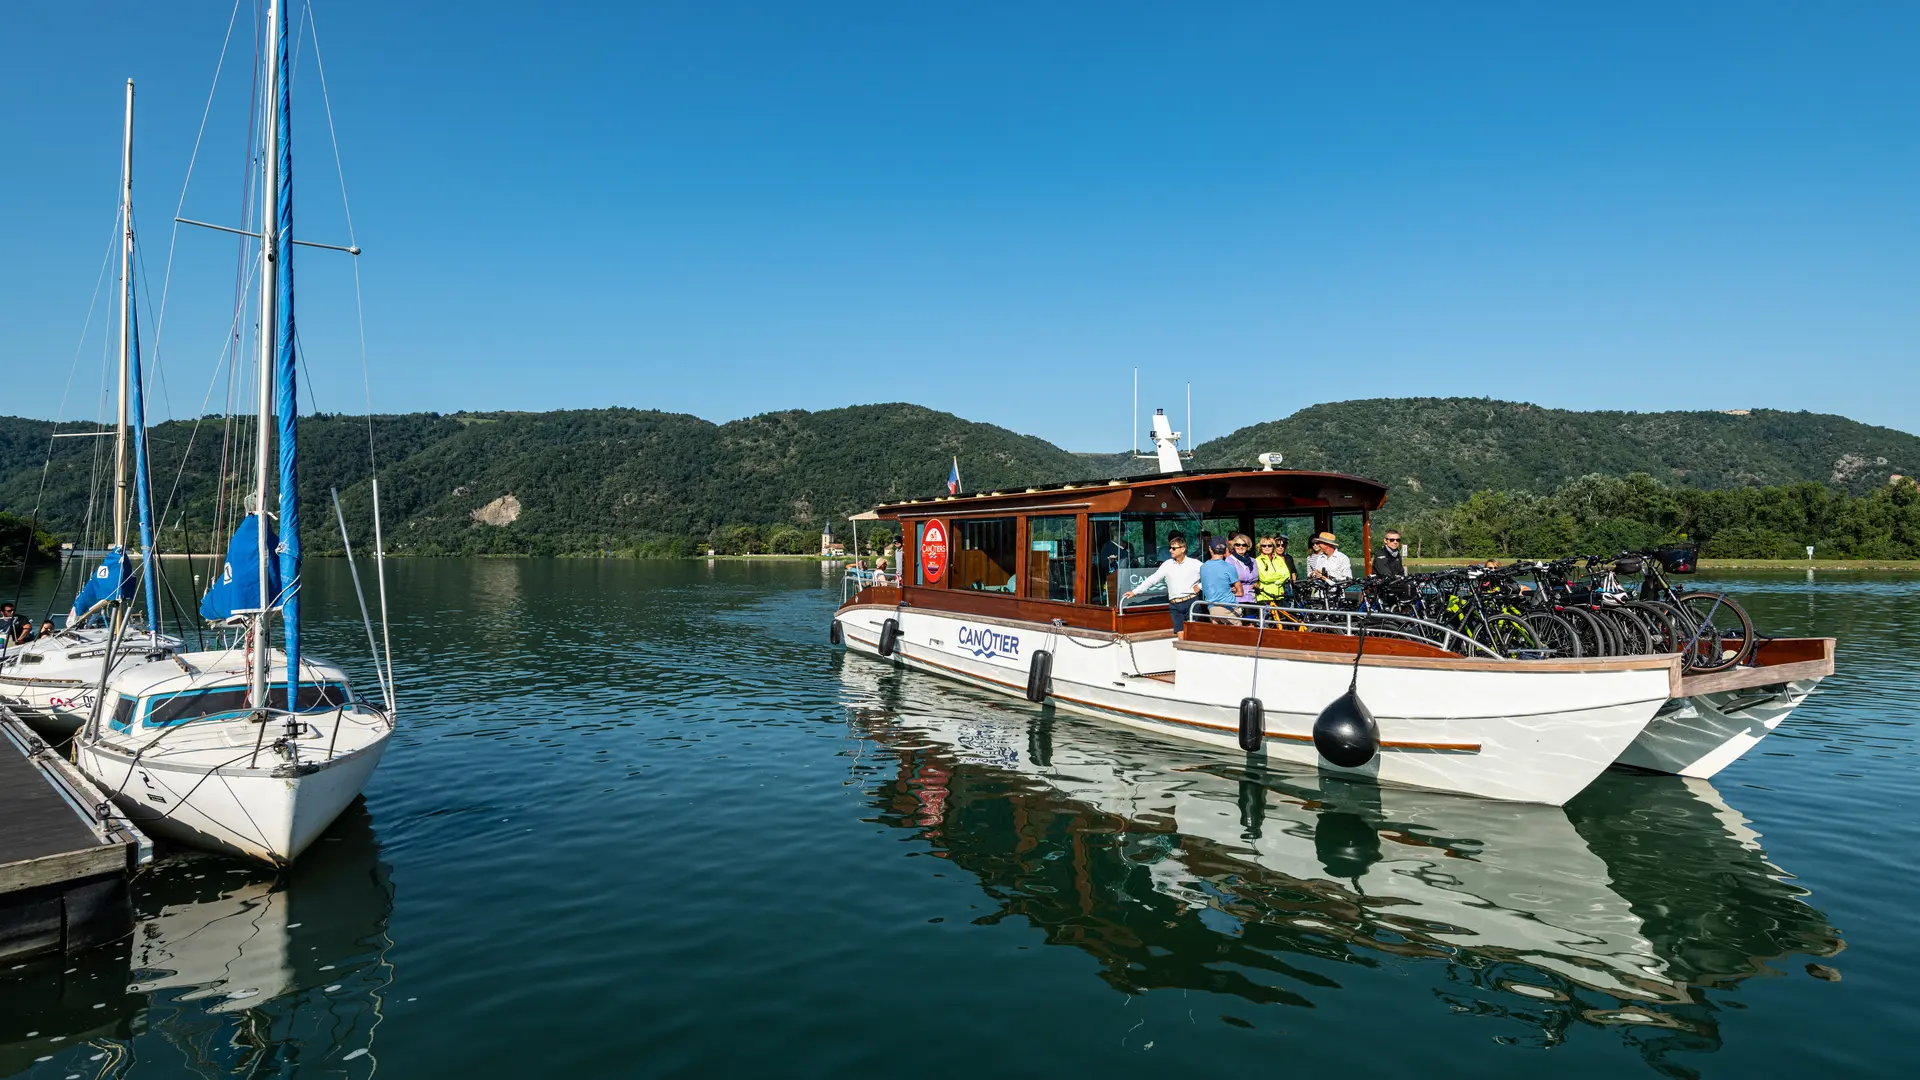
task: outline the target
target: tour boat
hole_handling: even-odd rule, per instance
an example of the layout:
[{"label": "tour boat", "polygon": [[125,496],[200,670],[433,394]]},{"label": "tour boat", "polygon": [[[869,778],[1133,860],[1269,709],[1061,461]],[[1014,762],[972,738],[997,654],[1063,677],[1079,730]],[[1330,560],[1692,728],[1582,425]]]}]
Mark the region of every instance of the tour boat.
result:
[{"label": "tour boat", "polygon": [[[76,763],[143,827],[156,834],[281,865],[291,862],[357,797],[383,753],[392,731],[393,693],[377,650],[373,659],[383,690],[380,703],[357,699],[339,667],[302,655],[302,543],[298,478],[296,333],[294,315],[288,29],[282,2],[275,0],[267,11],[261,168],[259,326],[255,441],[248,511],[234,531],[220,572],[201,601],[200,614],[206,621],[238,631],[224,649],[180,653],[122,666],[112,673],[74,745]],[[279,535],[266,508],[277,488]],[[275,648],[276,613],[283,632]]]},{"label": "tour boat", "polygon": [[[1337,473],[1273,469],[1184,472],[1163,417],[1155,416],[1162,472],[1149,476],[951,495],[883,504],[873,513],[899,525],[913,564],[882,585],[868,581],[838,609],[831,636],[855,652],[1156,732],[1383,782],[1496,799],[1563,804],[1616,761],[1662,771],[1708,776],[1771,729],[1833,665],[1830,639],[1774,640],[1757,650],[1753,664],[1708,676],[1686,676],[1679,654],[1591,658],[1510,659],[1493,654],[1460,635],[1442,633],[1450,649],[1395,631],[1401,617],[1379,614],[1347,619],[1348,633],[1194,619],[1174,633],[1163,592],[1123,603],[1124,594],[1158,567],[1169,534],[1275,532],[1274,520],[1309,523],[1315,533],[1346,531],[1371,550],[1370,517],[1386,500],[1379,482]],[[1317,718],[1343,713],[1348,724],[1317,724]],[[1327,760],[1330,745],[1344,763]]]}]

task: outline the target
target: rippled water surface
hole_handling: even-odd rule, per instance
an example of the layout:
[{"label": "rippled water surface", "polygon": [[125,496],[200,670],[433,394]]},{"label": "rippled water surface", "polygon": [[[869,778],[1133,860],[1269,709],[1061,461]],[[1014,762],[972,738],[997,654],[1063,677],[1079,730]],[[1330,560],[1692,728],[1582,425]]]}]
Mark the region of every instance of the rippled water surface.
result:
[{"label": "rippled water surface", "polygon": [[[683,1074],[1152,1075],[1193,1072],[1377,1075],[1909,1075],[1917,1016],[1915,882],[1920,578],[1884,574],[1723,578],[1767,632],[1839,636],[1841,670],[1783,729],[1711,783],[1612,772],[1565,809],[1490,803],[1321,780],[1309,771],[1273,771],[839,654],[824,639],[837,591],[817,564],[413,560],[390,564],[402,706],[400,732],[363,802],[285,876],[210,856],[170,855],[139,877],[134,940],[75,960],[0,969],[0,1074],[42,1077],[346,1075],[501,1077]],[[321,562],[307,584],[321,652],[365,673],[364,642],[344,565]]]}]

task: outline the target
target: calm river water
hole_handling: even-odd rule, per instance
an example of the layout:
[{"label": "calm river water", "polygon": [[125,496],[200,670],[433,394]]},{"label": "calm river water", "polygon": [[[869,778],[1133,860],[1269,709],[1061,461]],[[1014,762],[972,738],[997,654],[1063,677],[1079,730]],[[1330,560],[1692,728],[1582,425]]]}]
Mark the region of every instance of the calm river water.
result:
[{"label": "calm river water", "polygon": [[[1839,635],[1841,672],[1777,734],[1710,784],[1614,773],[1562,810],[1321,783],[1311,772],[1248,772],[1240,763],[838,654],[825,641],[838,590],[818,564],[403,560],[391,564],[402,725],[364,800],[288,875],[191,853],[164,858],[137,880],[134,940],[79,959],[0,970],[0,1074],[40,1077],[802,1075],[1165,1075],[1171,1072],[1614,1076],[1911,1075],[1920,925],[1913,916],[1920,777],[1920,577],[1856,574],[1727,577],[1764,631]],[[365,645],[344,564],[319,561],[306,586],[320,652],[363,674]]]}]

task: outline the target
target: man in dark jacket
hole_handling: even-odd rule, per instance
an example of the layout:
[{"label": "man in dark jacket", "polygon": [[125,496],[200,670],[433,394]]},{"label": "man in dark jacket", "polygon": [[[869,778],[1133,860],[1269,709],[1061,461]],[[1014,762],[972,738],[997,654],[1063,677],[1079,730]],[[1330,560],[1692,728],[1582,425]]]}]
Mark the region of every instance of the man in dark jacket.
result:
[{"label": "man in dark jacket", "polygon": [[1391,530],[1386,534],[1384,545],[1374,556],[1372,570],[1375,575],[1393,577],[1405,576],[1404,557],[1400,534]]}]

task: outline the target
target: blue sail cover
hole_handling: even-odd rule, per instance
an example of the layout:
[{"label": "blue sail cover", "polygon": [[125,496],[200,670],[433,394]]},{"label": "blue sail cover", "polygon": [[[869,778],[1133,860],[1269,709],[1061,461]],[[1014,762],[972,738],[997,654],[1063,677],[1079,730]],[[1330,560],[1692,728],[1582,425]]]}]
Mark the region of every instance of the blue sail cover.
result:
[{"label": "blue sail cover", "polygon": [[279,21],[278,60],[274,103],[277,113],[279,183],[275,288],[278,292],[276,338],[276,407],[279,442],[279,500],[283,542],[278,548],[278,573],[289,589],[283,603],[284,639],[288,675],[286,709],[295,712],[301,655],[301,625],[299,591],[302,557],[298,483],[296,333],[293,267],[293,165],[291,143],[289,19]]},{"label": "blue sail cover", "polygon": [[77,620],[96,604],[118,595],[123,601],[132,597],[132,582],[126,577],[125,553],[116,545],[87,580],[76,596],[69,620]]},{"label": "blue sail cover", "polygon": [[[212,622],[225,621],[237,614],[257,612],[260,608],[262,592],[259,578],[258,515],[250,514],[241,523],[230,540],[225,561],[219,575],[209,588],[200,605],[200,616]],[[269,581],[266,586],[266,594],[277,601],[280,595],[281,579],[278,565],[271,557],[268,562]],[[271,524],[267,528],[267,539],[270,550],[278,544]]]},{"label": "blue sail cover", "polygon": [[[134,449],[134,466],[136,477],[136,499],[140,547],[146,561],[143,575],[148,626],[152,633],[159,633],[161,613],[159,603],[151,492],[137,321],[137,304],[127,304],[129,323],[129,359],[130,423]],[[130,273],[126,285],[131,298],[133,285]]]}]

